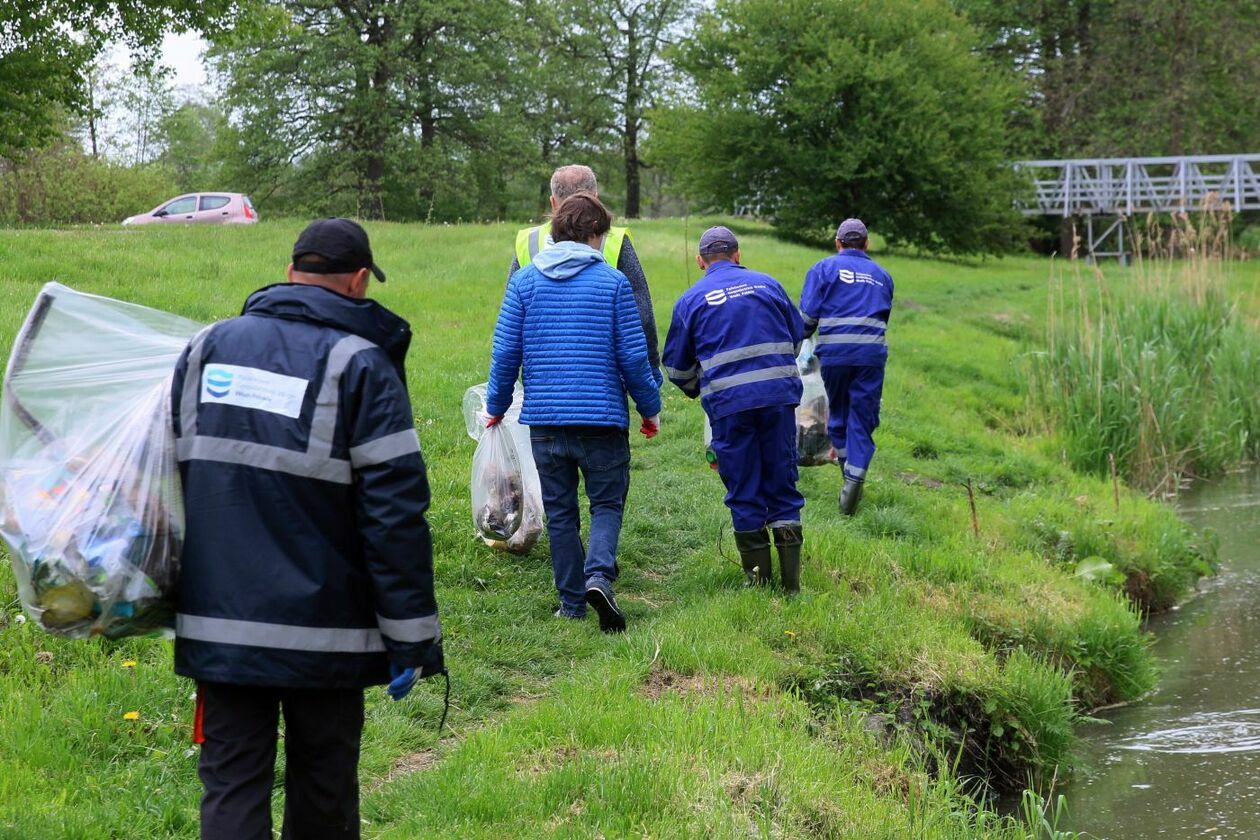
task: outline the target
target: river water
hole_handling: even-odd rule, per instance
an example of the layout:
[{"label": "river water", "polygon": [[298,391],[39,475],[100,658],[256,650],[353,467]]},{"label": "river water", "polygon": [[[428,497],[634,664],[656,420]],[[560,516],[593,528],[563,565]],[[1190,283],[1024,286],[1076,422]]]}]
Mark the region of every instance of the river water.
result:
[{"label": "river water", "polygon": [[1141,702],[1102,713],[1111,723],[1083,728],[1085,767],[1067,789],[1070,829],[1108,840],[1153,838],[1260,838],[1260,470],[1202,484],[1183,494],[1178,510],[1194,526],[1212,528],[1220,537],[1221,574],[1200,584],[1202,594],[1175,610],[1152,619],[1149,626],[1155,636],[1153,651],[1162,671],[1157,689]]}]

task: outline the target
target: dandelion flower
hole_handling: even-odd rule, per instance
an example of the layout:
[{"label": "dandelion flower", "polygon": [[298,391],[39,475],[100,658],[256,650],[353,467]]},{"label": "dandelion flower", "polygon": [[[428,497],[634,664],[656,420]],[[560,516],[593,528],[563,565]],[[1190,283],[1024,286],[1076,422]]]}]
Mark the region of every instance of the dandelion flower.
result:
[{"label": "dandelion flower", "polygon": [[122,667],[127,668],[134,668],[137,666],[137,662],[134,660],[126,660],[122,662]]},{"label": "dandelion flower", "polygon": [[128,711],[123,714],[123,720],[134,721],[139,720],[141,714],[137,711]]},{"label": "dandelion flower", "polygon": [[790,638],[795,638],[797,634],[791,630],[785,630],[784,635]]}]

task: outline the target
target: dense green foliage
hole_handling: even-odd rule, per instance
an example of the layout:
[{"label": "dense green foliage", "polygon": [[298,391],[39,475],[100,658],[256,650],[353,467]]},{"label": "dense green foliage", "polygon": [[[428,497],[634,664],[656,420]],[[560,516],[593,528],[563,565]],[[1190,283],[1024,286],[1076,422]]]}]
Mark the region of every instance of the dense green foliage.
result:
[{"label": "dense green foliage", "polygon": [[209,31],[228,24],[236,8],[235,0],[17,0],[8,0],[0,5],[0,158],[40,145],[57,134],[64,109],[88,108],[85,80],[91,63],[110,39],[120,39],[139,47],[152,47],[165,32],[199,28]]},{"label": "dense green foliage", "polygon": [[[878,452],[859,516],[846,520],[835,511],[839,477],[831,468],[804,469],[806,561],[800,598],[743,589],[719,480],[703,460],[700,407],[669,389],[660,438],[636,441],[618,592],[631,624],[624,638],[603,637],[593,623],[557,622],[545,543],[521,559],[494,554],[473,535],[467,472],[473,449],[460,417],[462,391],[486,377],[490,340],[514,227],[369,224],[375,253],[391,281],[372,292],[415,324],[408,382],[432,485],[438,595],[454,685],[450,731],[435,739],[441,687],[425,683],[403,704],[372,691],[363,765],[366,837],[638,836],[1028,837],[1030,832],[969,802],[979,780],[1015,789],[1072,764],[1072,727],[1083,710],[1148,691],[1154,678],[1137,611],[1097,569],[1106,562],[1141,603],[1164,603],[1185,591],[1211,555],[1167,508],[1124,490],[1117,511],[1109,482],[1075,473],[1060,460],[1060,441],[1024,430],[1025,398],[1012,361],[1035,334],[1045,302],[1045,262],[1028,259],[971,265],[885,257],[899,288]],[[0,568],[0,834],[28,838],[191,837],[196,835],[195,754],[188,745],[191,686],[172,674],[169,644],[141,639],[113,645],[56,640],[19,618],[11,574]],[[77,288],[169,309],[201,321],[232,316],[249,290],[278,278],[300,222],[270,221],[253,227],[0,232],[0,346],[8,344],[42,281],[55,277]],[[662,328],[674,300],[696,275],[687,249],[707,220],[645,222],[634,229]],[[805,269],[826,252],[778,242],[765,225],[736,224],[747,263],[772,273],[798,294]],[[973,536],[964,481],[975,487],[980,533]]]},{"label": "dense green foliage", "polygon": [[721,0],[680,46],[676,60],[696,89],[696,106],[672,108],[657,125],[662,154],[672,161],[689,195],[713,207],[752,207],[791,234],[829,241],[840,218],[859,215],[891,242],[905,242],[928,249],[969,253],[1000,251],[1017,241],[1021,221],[1010,203],[1017,182],[1008,165],[1007,118],[1017,94],[998,71],[974,54],[978,40],[965,22],[944,2],[840,0]]},{"label": "dense green foliage", "polygon": [[1254,152],[1260,137],[1260,49],[1260,4],[1254,0],[1057,0],[953,0],[983,30],[987,52],[1028,84],[1020,142],[1027,157],[1242,153]]}]

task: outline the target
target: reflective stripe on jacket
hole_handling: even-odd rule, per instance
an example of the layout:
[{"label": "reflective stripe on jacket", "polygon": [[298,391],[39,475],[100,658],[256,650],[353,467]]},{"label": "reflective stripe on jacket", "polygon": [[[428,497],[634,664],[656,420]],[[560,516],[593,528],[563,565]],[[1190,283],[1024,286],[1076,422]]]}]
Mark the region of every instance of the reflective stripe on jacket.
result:
[{"label": "reflective stripe on jacket", "polygon": [[892,277],[862,250],[847,248],[819,262],[807,272],[801,299],[801,313],[805,321],[806,335],[818,333],[815,343],[817,356],[823,365],[883,365],[887,358],[886,329],[892,306],[894,291]]},{"label": "reflective stripe on jacket", "polygon": [[685,292],[674,307],[662,360],[666,375],[690,397],[700,396],[706,412],[714,419],[736,412],[762,407],[798,404],[803,390],[796,361],[804,329],[800,315],[777,280],[726,260],[711,265],[702,279]]},{"label": "reflective stripe on jacket", "polygon": [[389,661],[405,666],[441,665],[441,630],[434,597],[431,538],[425,518],[430,493],[401,366],[411,338],[408,324],[375,302],[348,298],[317,286],[280,284],[253,293],[240,317],[212,325],[195,336],[177,366],[172,387],[172,413],[186,509],[186,532],[178,594],[176,672],[204,681],[300,688],[360,687],[389,681]]},{"label": "reflective stripe on jacket", "polygon": [[[523,267],[529,264],[539,251],[553,244],[550,232],[550,223],[519,230],[516,236],[515,249],[518,265]],[[623,242],[630,235],[628,228],[612,226],[605,237],[600,250],[609,266],[617,268]]]}]

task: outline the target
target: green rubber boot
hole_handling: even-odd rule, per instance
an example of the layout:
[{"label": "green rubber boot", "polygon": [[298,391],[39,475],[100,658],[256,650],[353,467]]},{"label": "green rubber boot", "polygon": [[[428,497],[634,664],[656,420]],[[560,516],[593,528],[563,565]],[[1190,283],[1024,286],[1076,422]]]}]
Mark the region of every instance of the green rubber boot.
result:
[{"label": "green rubber boot", "polygon": [[799,524],[773,528],[774,543],[778,556],[783,587],[787,594],[792,595],[800,593],[801,550],[803,541],[802,529]]},{"label": "green rubber boot", "polygon": [[772,561],[769,534],[763,529],[758,531],[748,532],[734,532],[735,543],[740,554],[742,566],[749,585],[768,585],[771,581],[771,565]]},{"label": "green rubber boot", "polygon": [[851,479],[846,477],[840,494],[839,501],[840,510],[844,515],[853,516],[862,497],[864,482]]}]

